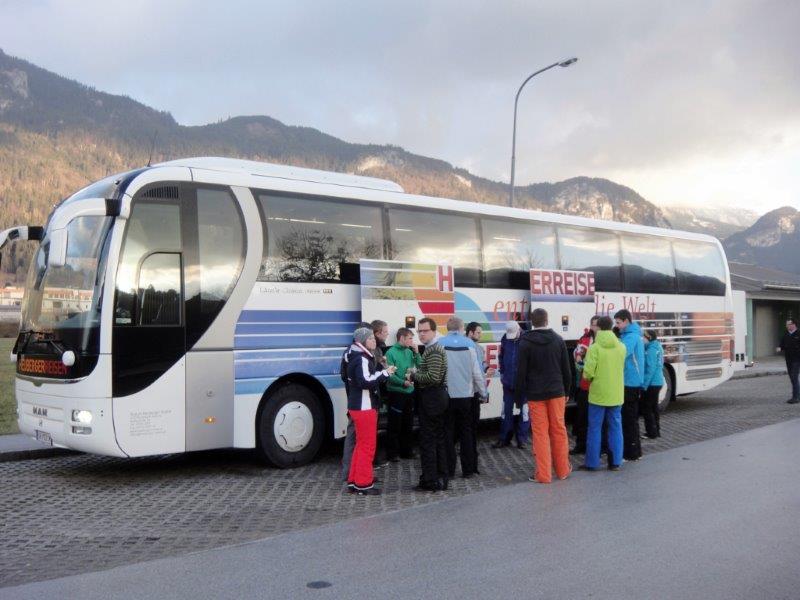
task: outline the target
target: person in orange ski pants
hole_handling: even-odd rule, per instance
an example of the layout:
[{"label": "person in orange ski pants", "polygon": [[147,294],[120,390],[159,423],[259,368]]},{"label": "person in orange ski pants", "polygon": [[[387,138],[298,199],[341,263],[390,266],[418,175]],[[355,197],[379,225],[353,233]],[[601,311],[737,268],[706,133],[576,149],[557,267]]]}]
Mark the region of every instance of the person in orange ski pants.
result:
[{"label": "person in orange ski pants", "polygon": [[569,445],[564,416],[566,402],[573,380],[569,353],[562,338],[548,327],[548,315],[544,309],[538,308],[532,311],[531,318],[533,329],[522,336],[519,342],[515,391],[520,408],[524,401],[528,402],[533,438],[533,450],[536,466],[535,473],[528,479],[541,483],[551,483],[553,469],[559,479],[566,479],[571,471],[569,459]]}]

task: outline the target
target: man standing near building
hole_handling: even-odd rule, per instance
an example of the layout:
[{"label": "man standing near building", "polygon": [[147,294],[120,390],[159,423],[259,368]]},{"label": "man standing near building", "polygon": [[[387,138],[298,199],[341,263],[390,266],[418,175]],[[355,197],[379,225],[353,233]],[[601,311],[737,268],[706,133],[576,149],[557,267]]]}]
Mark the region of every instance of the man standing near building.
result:
[{"label": "man standing near building", "polygon": [[436,323],[428,317],[418,320],[417,329],[419,339],[425,347],[420,365],[412,377],[420,393],[419,410],[420,431],[419,438],[421,465],[421,476],[417,490],[434,492],[448,487],[445,427],[449,400],[447,390],[447,358],[444,350],[438,343]]},{"label": "man standing near building", "polygon": [[778,350],[784,354],[788,373],[792,388],[792,396],[786,403],[793,404],[800,403],[800,335],[794,318],[789,318],[786,322],[786,334],[784,335]]},{"label": "man standing near building", "polygon": [[447,321],[447,335],[439,339],[439,345],[444,349],[447,356],[447,386],[450,399],[447,426],[448,477],[455,476],[456,460],[455,441],[459,440],[462,476],[469,479],[476,471],[476,461],[474,435],[473,402],[476,395],[482,400],[487,395],[484,377],[475,348],[464,335],[464,321],[458,317],[454,316]]},{"label": "man standing near building", "polygon": [[564,418],[566,399],[570,391],[573,377],[569,353],[562,338],[548,327],[548,315],[544,309],[538,308],[532,312],[531,319],[533,330],[524,333],[520,341],[518,351],[517,378],[514,386],[518,405],[527,400],[529,408],[533,437],[533,450],[537,471],[528,479],[541,483],[551,483],[553,466],[559,479],[566,479],[571,471],[568,440]]},{"label": "man standing near building", "polygon": [[623,459],[630,461],[638,461],[642,455],[638,410],[642,386],[644,381],[645,360],[644,355],[644,345],[641,328],[638,323],[633,322],[631,313],[626,308],[617,312],[614,316],[615,324],[620,332],[620,339],[626,348],[626,358],[624,370],[624,401],[622,411],[622,425],[624,442]]}]

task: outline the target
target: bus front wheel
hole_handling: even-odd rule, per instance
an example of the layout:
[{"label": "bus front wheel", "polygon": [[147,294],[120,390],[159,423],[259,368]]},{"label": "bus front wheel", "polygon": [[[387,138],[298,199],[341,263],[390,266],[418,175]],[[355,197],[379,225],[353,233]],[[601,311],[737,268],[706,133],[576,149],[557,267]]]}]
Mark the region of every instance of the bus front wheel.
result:
[{"label": "bus front wheel", "polygon": [[667,366],[663,366],[663,372],[664,384],[659,392],[658,405],[657,406],[659,413],[663,413],[668,407],[674,396],[674,382],[671,370]]},{"label": "bus front wheel", "polygon": [[289,383],[277,389],[266,398],[257,423],[259,438],[258,447],[263,458],[277,468],[287,468],[299,466],[309,463],[318,453],[324,438],[324,414],[317,397],[313,392],[304,386],[296,383]]}]

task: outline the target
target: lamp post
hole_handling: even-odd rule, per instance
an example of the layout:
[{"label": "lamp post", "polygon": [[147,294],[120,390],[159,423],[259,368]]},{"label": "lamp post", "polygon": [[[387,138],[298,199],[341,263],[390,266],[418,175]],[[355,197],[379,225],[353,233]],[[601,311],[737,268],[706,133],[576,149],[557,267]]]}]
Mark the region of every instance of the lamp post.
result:
[{"label": "lamp post", "polygon": [[567,67],[575,63],[578,59],[574,57],[558,62],[554,63],[531,74],[525,79],[519,88],[515,98],[513,123],[512,140],[511,170],[510,185],[509,206],[513,208],[514,202],[515,159],[516,132],[517,114],[518,101],[521,93],[526,84],[534,77],[541,73],[557,66],[563,67]]}]

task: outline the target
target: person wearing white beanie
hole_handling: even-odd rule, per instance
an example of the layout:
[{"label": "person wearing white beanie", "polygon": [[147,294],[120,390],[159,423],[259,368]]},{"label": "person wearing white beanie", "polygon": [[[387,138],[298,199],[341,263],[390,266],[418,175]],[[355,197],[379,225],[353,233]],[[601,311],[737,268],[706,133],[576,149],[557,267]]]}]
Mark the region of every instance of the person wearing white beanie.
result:
[{"label": "person wearing white beanie", "polygon": [[527,407],[524,403],[519,415],[514,415],[514,383],[516,376],[517,348],[521,330],[518,322],[511,320],[506,323],[506,332],[501,339],[498,357],[499,370],[503,387],[503,405],[500,436],[493,446],[497,448],[508,447],[513,437],[516,437],[517,446],[521,449],[527,448],[530,431],[530,427],[527,412]]}]

